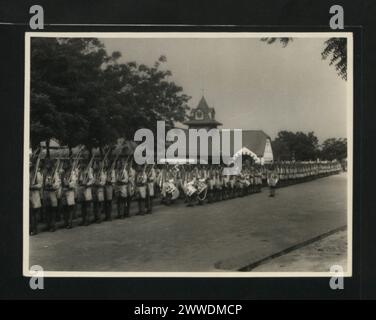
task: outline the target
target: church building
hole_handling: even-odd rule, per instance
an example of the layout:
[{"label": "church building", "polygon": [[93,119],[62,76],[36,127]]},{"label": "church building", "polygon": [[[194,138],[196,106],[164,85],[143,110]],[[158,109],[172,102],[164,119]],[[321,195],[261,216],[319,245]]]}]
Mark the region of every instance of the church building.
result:
[{"label": "church building", "polygon": [[[236,155],[246,155],[252,157],[255,162],[261,164],[273,162],[273,153],[271,143],[271,138],[263,130],[246,130],[242,129],[242,148],[239,150],[233,150],[233,146],[230,147]],[[187,129],[204,129],[208,130],[222,126],[222,123],[216,120],[215,115],[215,109],[208,106],[204,96],[203,95],[196,108],[192,109],[188,120],[183,123],[189,128]],[[211,151],[211,146],[209,142],[209,154]]]}]

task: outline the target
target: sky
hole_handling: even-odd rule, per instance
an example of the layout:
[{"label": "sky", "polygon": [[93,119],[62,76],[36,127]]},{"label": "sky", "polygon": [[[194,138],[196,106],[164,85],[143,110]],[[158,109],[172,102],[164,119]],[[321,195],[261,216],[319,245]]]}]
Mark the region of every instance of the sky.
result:
[{"label": "sky", "polygon": [[274,138],[280,130],[314,132],[321,142],[325,139],[333,137],[346,137],[346,97],[347,83],[337,75],[334,66],[329,66],[329,61],[320,59],[326,38],[296,38],[284,48],[280,43],[267,44],[258,38],[218,38],[214,39],[200,38],[182,39],[172,38],[102,39],[108,52],[120,51],[122,55],[120,62],[134,61],[151,66],[162,55],[168,57],[164,67],[172,72],[171,80],[183,87],[184,93],[192,97],[188,104],[191,108],[196,107],[203,94],[210,107],[214,107],[216,111],[216,119],[223,124],[222,128],[233,128],[262,130]]}]

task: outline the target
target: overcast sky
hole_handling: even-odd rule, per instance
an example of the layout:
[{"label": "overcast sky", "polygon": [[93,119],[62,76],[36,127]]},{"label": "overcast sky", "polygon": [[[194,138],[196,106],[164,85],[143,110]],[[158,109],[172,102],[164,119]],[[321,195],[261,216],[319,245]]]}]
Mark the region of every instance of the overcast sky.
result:
[{"label": "overcast sky", "polygon": [[189,102],[190,108],[196,106],[204,90],[204,95],[210,107],[215,107],[217,120],[223,123],[223,128],[262,129],[274,139],[279,130],[302,131],[314,131],[320,140],[332,137],[346,137],[346,82],[337,75],[333,66],[329,66],[329,61],[320,59],[325,39],[297,38],[284,49],[279,42],[269,45],[257,39],[197,39],[102,39],[109,53],[116,50],[122,53],[121,62],[132,61],[152,65],[163,53],[167,58],[166,68],[172,71],[171,80],[182,86],[186,94],[192,97]]}]

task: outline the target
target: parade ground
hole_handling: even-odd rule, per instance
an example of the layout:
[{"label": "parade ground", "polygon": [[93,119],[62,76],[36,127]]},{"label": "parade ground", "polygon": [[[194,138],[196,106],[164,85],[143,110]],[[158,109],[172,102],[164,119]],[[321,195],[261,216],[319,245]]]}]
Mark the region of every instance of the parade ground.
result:
[{"label": "parade ground", "polygon": [[[333,264],[338,256],[338,263],[345,263],[346,239],[343,235],[347,224],[346,200],[347,180],[346,172],[336,175],[278,189],[275,198],[270,198],[266,187],[261,193],[219,202],[187,208],[182,201],[167,207],[156,203],[152,215],[138,216],[75,228],[69,230],[61,229],[54,232],[43,232],[30,238],[30,265],[40,265],[47,271],[107,271],[138,272],[142,271],[161,272],[203,272],[234,271],[249,268],[250,271],[329,271],[327,263],[320,264],[320,253],[312,262],[305,254],[304,261],[304,270],[299,270],[299,256],[294,257],[294,270],[289,270],[286,266],[289,260],[280,265],[267,263],[263,266],[261,262],[274,255],[280,255],[275,259],[282,259],[284,252],[291,255],[290,249],[299,250],[320,240],[327,249],[323,259],[330,255]],[[343,249],[341,254],[337,253],[339,247]],[[334,235],[338,232],[342,232],[339,237]],[[250,266],[260,263],[256,268]],[[331,244],[330,238],[337,243]],[[334,248],[331,256],[330,248]]]}]

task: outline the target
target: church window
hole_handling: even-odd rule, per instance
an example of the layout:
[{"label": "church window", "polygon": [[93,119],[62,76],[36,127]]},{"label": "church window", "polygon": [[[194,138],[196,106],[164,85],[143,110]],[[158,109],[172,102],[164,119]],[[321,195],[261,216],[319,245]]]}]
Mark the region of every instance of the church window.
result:
[{"label": "church window", "polygon": [[203,120],[204,116],[202,111],[201,110],[197,110],[195,116],[196,120]]}]

